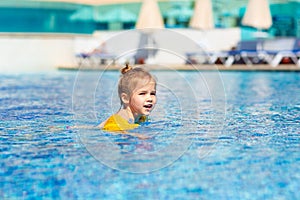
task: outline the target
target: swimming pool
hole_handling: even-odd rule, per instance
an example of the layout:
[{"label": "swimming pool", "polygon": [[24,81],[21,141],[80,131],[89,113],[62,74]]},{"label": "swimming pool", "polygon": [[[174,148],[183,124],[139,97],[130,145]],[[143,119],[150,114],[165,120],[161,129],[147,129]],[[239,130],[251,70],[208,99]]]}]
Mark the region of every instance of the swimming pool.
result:
[{"label": "swimming pool", "polygon": [[[224,84],[225,99],[214,98],[214,102],[221,103],[220,110],[214,109],[210,92],[215,91],[219,92],[219,87],[201,85],[197,72],[154,72],[159,81],[164,76],[166,82],[160,82],[158,89],[158,103],[152,115],[152,121],[140,127],[135,131],[151,135],[151,139],[144,140],[105,133],[98,130],[78,129],[64,127],[85,124],[95,126],[118,108],[119,103],[114,94],[118,72],[108,72],[100,75],[94,72],[81,72],[81,80],[76,72],[67,72],[59,71],[54,73],[14,74],[1,74],[0,85],[1,116],[0,127],[0,199],[33,199],[41,196],[47,199],[300,199],[299,189],[300,173],[300,94],[300,74],[291,72],[224,72],[220,74]],[[96,88],[84,87],[91,82],[90,77],[99,77]],[[201,72],[203,76],[210,77],[212,72]],[[180,80],[189,80],[190,85]]]}]

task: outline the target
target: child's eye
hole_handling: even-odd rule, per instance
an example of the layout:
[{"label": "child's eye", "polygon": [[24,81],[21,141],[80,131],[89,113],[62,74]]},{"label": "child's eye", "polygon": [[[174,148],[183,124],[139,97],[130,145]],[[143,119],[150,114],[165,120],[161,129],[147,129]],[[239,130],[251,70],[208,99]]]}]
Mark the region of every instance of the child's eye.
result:
[{"label": "child's eye", "polygon": [[138,94],[140,95],[145,95],[146,93],[145,92],[141,92],[141,93]]},{"label": "child's eye", "polygon": [[156,92],[151,92],[151,95],[156,95]]}]

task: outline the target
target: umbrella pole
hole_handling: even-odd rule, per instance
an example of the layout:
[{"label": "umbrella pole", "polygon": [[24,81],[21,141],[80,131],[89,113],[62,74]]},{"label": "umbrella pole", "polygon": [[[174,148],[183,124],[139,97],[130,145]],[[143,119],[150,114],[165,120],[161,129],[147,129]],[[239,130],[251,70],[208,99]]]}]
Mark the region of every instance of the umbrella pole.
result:
[{"label": "umbrella pole", "polygon": [[153,53],[154,53],[153,49],[155,48],[155,41],[154,41],[152,33],[150,33],[148,34],[147,43],[147,47],[148,51],[147,62],[149,64],[153,64],[154,62],[154,57]]}]

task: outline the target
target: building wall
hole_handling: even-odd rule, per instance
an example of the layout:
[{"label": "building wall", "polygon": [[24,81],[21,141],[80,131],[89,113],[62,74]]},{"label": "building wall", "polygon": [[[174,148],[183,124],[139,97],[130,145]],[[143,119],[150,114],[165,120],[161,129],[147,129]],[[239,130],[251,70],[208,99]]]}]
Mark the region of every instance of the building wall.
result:
[{"label": "building wall", "polygon": [[74,65],[74,42],[75,38],[72,36],[38,35],[19,35],[13,34],[11,35],[0,35],[0,72],[19,72],[48,71],[55,70],[58,65]]},{"label": "building wall", "polygon": [[[110,5],[101,5],[95,6],[80,4],[56,2],[47,1],[47,2],[36,1],[14,0],[5,0],[0,2],[0,32],[23,32],[46,33],[80,33],[91,34],[96,30],[121,30],[134,28],[135,23],[138,16],[141,3],[114,4]],[[299,11],[300,2],[289,0],[269,0],[272,14],[275,22],[268,32],[272,35],[277,36],[299,36],[299,27],[300,15]],[[240,24],[249,0],[212,0],[215,28],[221,28],[244,27]],[[159,6],[167,28],[187,28],[190,19],[193,12],[194,4],[193,0],[183,1],[158,1]],[[124,21],[124,17],[118,17],[116,10],[124,10],[134,16],[130,21]]]},{"label": "building wall", "polygon": [[[90,35],[67,35],[33,34],[0,34],[0,72],[24,72],[47,71],[52,71],[56,70],[58,66],[76,66],[77,64],[75,56],[78,53],[91,51],[102,43],[109,39],[113,40],[115,35],[123,33],[119,31],[110,32],[106,31],[101,31],[96,34]],[[240,39],[240,28],[234,28],[232,29],[215,29],[208,31],[202,31],[190,29],[177,29],[173,31],[183,35],[196,44],[201,46],[204,51],[210,51],[227,50],[236,45],[236,44]],[[165,56],[158,56],[161,54],[158,54],[157,62],[178,64],[181,61]],[[169,44],[172,43],[181,49],[184,44],[177,43],[180,41],[165,41]],[[127,42],[131,43],[134,41],[123,41],[126,43],[121,46],[126,46]],[[219,40],[216,38],[226,38],[223,40]],[[184,55],[185,51],[181,51],[182,55]]]}]

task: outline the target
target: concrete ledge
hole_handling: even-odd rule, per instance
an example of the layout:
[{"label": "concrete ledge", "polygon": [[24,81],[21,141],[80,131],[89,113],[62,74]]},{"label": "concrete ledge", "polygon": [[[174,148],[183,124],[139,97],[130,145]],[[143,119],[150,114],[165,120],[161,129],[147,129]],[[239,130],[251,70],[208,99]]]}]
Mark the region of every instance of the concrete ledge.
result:
[{"label": "concrete ledge", "polygon": [[[276,67],[273,67],[269,65],[254,65],[250,66],[244,65],[233,65],[229,67],[222,65],[174,65],[176,64],[169,65],[171,64],[165,65],[147,65],[149,64],[145,65],[149,70],[171,70],[190,71],[194,70],[207,71],[213,71],[217,70],[222,71],[299,71],[300,73],[300,67],[299,67],[295,65],[287,64],[289,65],[280,65]],[[124,66],[118,65],[101,65],[97,66],[86,66],[82,67],[74,66],[58,66],[57,68],[60,70],[119,70]],[[135,65],[138,66],[142,66],[140,65]]]}]

